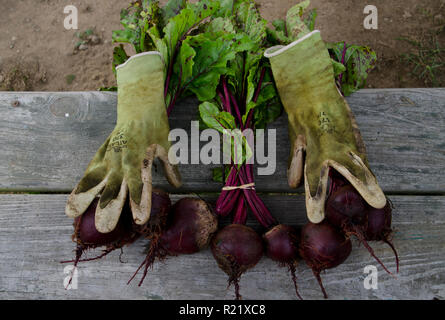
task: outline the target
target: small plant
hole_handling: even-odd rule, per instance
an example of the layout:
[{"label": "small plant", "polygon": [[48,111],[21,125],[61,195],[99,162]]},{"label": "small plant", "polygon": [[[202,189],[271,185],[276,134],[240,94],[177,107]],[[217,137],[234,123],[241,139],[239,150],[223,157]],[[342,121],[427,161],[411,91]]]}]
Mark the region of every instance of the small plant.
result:
[{"label": "small plant", "polygon": [[414,52],[404,53],[400,55],[402,61],[409,64],[412,67],[411,74],[418,79],[424,82],[426,86],[438,87],[444,85],[443,80],[439,77],[445,72],[445,47],[441,46],[440,42],[438,38],[441,32],[443,32],[443,25],[442,27],[434,31],[429,32],[418,41],[405,37],[400,37],[396,39],[409,43],[414,48]]},{"label": "small plant", "polygon": [[66,76],[66,82],[68,85],[72,84],[75,79],[76,76],[74,74],[70,74]]},{"label": "small plant", "polygon": [[94,29],[90,28],[82,32],[80,31],[76,32],[75,36],[79,39],[78,40],[75,45],[75,50],[86,50],[88,47],[88,45],[95,45],[100,44],[101,40],[99,36],[96,34]]}]

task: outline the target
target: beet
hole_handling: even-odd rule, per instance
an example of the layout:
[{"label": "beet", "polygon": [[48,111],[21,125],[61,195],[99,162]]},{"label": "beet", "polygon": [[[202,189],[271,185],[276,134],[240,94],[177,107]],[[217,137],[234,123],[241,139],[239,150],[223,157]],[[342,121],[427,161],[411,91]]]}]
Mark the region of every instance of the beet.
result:
[{"label": "beet", "polygon": [[350,254],[352,249],[352,245],[350,239],[346,237],[333,226],[327,222],[325,221],[318,224],[309,223],[304,226],[301,233],[301,240],[299,248],[300,255],[312,270],[319,284],[325,298],[328,298],[321,280],[320,273],[324,270],[336,267],[345,261]]},{"label": "beet", "polygon": [[218,223],[215,215],[205,201],[195,198],[186,197],[181,199],[172,207],[164,224],[160,232],[151,233],[149,249],[145,259],[128,282],[129,284],[143,266],[145,266],[143,275],[138,285],[141,286],[148,272],[148,268],[152,266],[156,259],[163,260],[168,256],[173,256],[181,254],[191,254],[199,251],[208,245],[211,237],[216,232]]},{"label": "beet", "polygon": [[97,230],[95,226],[95,213],[98,202],[97,198],[90,206],[85,213],[74,220],[74,227],[78,231],[74,233],[78,243],[91,248],[107,245],[118,242],[129,234],[131,230],[131,223],[128,218],[124,216],[122,217],[114,230],[108,233],[102,233]]},{"label": "beet", "polygon": [[293,281],[297,297],[302,300],[302,299],[298,291],[296,280],[296,267],[299,256],[298,250],[299,248],[299,236],[296,230],[292,227],[287,225],[279,224],[271,229],[262,236],[265,243],[265,252],[268,257],[274,261],[278,262],[282,266],[287,266]]},{"label": "beet", "polygon": [[382,241],[386,243],[390,246],[394,253],[396,259],[397,273],[399,272],[399,260],[397,252],[390,238],[391,238],[393,231],[391,227],[392,215],[392,210],[389,200],[385,207],[381,209],[376,209],[372,207],[368,207],[367,214],[368,220],[365,232],[365,237],[367,241]]},{"label": "beet", "polygon": [[348,236],[354,235],[360,241],[379,264],[390,274],[392,274],[375,254],[373,250],[369,245],[364,234],[368,222],[367,207],[369,207],[361,196],[351,184],[344,184],[341,186],[336,188],[334,192],[331,193],[326,203],[326,218],[332,225],[340,229]]},{"label": "beet", "polygon": [[208,245],[211,235],[217,231],[217,219],[210,209],[205,201],[194,198],[182,198],[173,206],[171,215],[169,216],[168,227],[161,238],[164,249],[171,255],[196,253]]},{"label": "beet", "polygon": [[229,285],[233,284],[235,288],[235,295],[237,300],[241,299],[241,296],[239,292],[239,280],[242,274],[257,264],[263,255],[263,245],[261,237],[251,228],[240,224],[232,224],[223,228],[215,235],[211,241],[211,250],[213,255],[219,266],[229,277],[228,281]]},{"label": "beet", "polygon": [[[75,219],[73,224],[74,228],[73,239],[77,244],[76,252],[76,256],[74,260],[63,261],[60,263],[74,263],[75,268],[79,262],[86,262],[100,259],[104,257],[114,250],[119,249],[136,241],[140,236],[144,236],[148,237],[160,228],[161,220],[166,220],[165,216],[170,206],[170,200],[168,194],[161,190],[157,189],[153,189],[152,194],[152,199],[151,216],[149,220],[146,224],[141,226],[137,225],[133,222],[131,211],[128,202],[124,206],[119,220],[114,230],[108,233],[100,233],[95,226],[95,214],[97,206],[99,202],[99,198],[95,199],[84,213]],[[106,246],[102,254],[93,258],[81,259],[81,257],[85,251],[102,246]],[[68,284],[72,283],[70,279]]]},{"label": "beet", "polygon": [[364,200],[352,185],[344,185],[336,190],[328,199],[326,206],[327,218],[332,225],[344,228],[351,224],[359,225],[364,223],[366,219],[366,209]]}]

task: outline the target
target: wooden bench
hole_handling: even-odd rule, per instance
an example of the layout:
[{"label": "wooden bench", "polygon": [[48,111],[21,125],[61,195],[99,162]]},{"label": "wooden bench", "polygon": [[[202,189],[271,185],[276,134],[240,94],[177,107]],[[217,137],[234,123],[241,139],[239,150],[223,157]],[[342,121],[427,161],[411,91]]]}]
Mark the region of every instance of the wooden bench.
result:
[{"label": "wooden bench", "polygon": [[[1,92],[0,97],[0,275],[0,299],[234,299],[233,288],[227,289],[227,277],[217,266],[208,249],[197,254],[170,258],[163,263],[156,263],[141,287],[126,283],[143,259],[146,241],[141,240],[124,250],[123,263],[119,261],[119,250],[104,259],[80,265],[77,290],[65,290],[63,282],[67,275],[59,261],[73,257],[72,221],[63,214],[67,195],[81,177],[88,162],[113,128],[115,121],[116,95],[112,93],[88,92],[34,93]],[[366,143],[371,166],[384,190],[394,203],[393,224],[397,231],[393,240],[401,258],[400,273],[395,278],[385,273],[364,248],[354,241],[353,252],[344,264],[321,275],[331,299],[445,299],[445,89],[388,89],[384,90],[363,90],[348,98]],[[287,187],[286,172],[288,150],[287,123],[285,114],[270,127],[277,128],[278,162],[275,175],[256,177],[257,189],[273,214],[283,223],[302,225],[306,222],[303,189],[292,190]],[[240,285],[244,299],[296,299],[291,279],[286,269],[264,257],[255,268],[243,275]],[[180,167],[184,183],[180,189],[174,190],[163,179],[162,172],[155,173],[155,184],[174,193],[173,201],[188,194],[197,194],[211,202],[215,201],[222,184],[211,181],[211,166],[188,165]],[[322,299],[322,295],[310,269],[302,262],[298,268],[298,281],[300,292],[305,299]],[[171,120],[171,127],[189,128],[191,120],[197,120],[196,100],[188,100],[177,106]],[[376,253],[391,270],[396,270],[393,252],[384,244],[372,243]],[[367,264],[378,267],[378,289],[364,289],[364,268]],[[258,226],[252,219],[249,224]]]}]

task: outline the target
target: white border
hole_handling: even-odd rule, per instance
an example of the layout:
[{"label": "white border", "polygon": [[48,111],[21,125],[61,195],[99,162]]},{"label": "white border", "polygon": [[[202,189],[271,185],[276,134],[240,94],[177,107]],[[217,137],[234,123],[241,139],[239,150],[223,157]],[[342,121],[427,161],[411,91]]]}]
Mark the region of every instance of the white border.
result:
[{"label": "white border", "polygon": [[137,54],[132,56],[124,63],[116,67],[116,71],[117,70],[120,68],[125,66],[130,61],[135,58],[146,55],[159,55],[163,61],[163,58],[160,52],[158,51],[147,51],[149,52],[145,52]]},{"label": "white border", "polygon": [[[284,52],[294,46],[303,41],[311,36],[316,33],[320,33],[320,31],[318,30],[314,30],[301,38],[297,40],[286,46],[280,46],[282,45],[272,47],[267,49],[264,53],[264,56],[268,58],[274,57]],[[278,50],[276,49],[281,48]]]}]

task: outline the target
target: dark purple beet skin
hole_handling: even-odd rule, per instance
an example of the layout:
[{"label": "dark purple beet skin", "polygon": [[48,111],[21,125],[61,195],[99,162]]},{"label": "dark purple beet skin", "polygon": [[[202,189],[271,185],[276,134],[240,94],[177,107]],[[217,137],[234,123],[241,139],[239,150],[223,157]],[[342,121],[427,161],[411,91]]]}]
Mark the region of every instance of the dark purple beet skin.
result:
[{"label": "dark purple beet skin", "polygon": [[368,208],[368,221],[367,226],[365,232],[366,239],[369,241],[377,241],[386,239],[392,231],[391,226],[392,219],[391,208],[388,202],[385,207],[381,209],[378,209],[371,207]]},{"label": "dark purple beet skin", "polygon": [[95,247],[100,246],[107,245],[120,240],[126,236],[130,233],[130,225],[127,218],[126,220],[123,214],[114,230],[108,233],[101,233],[96,229],[95,224],[95,214],[96,210],[99,200],[95,199],[83,215],[76,218],[74,222],[76,231],[78,232],[77,240],[81,242],[82,244],[87,246],[90,245]]},{"label": "dark purple beet skin", "polygon": [[301,236],[300,254],[311,268],[320,271],[336,267],[345,261],[352,251],[352,245],[351,241],[329,224],[325,222],[318,224],[309,223],[304,226]]},{"label": "dark purple beet skin", "polygon": [[[212,240],[211,244],[212,252],[217,262],[222,262],[223,267],[229,264],[227,260],[230,260],[234,262],[240,267],[240,271],[243,272],[257,264],[263,255],[263,245],[260,237],[253,229],[243,225],[237,224],[231,224],[220,230]],[[232,274],[232,269],[224,267],[223,271],[230,275]]]},{"label": "dark purple beet skin", "polygon": [[302,299],[298,291],[296,272],[297,261],[299,257],[299,235],[296,229],[288,225],[279,224],[274,227],[264,234],[263,238],[265,245],[265,252],[268,257],[274,261],[278,262],[282,266],[287,266],[291,276],[295,289],[296,294],[299,299]]},{"label": "dark purple beet skin", "polygon": [[349,238],[347,238],[334,227],[326,221],[324,221],[318,224],[309,223],[304,226],[301,235],[300,249],[299,251],[301,256],[312,270],[319,284],[325,298],[328,297],[321,281],[320,272],[326,269],[334,268],[344,262],[350,254],[352,250],[352,244]]},{"label": "dark purple beet skin", "polygon": [[356,225],[363,224],[366,220],[366,208],[364,200],[352,185],[345,185],[338,188],[335,192],[331,194],[326,203],[326,217],[332,225],[342,228],[350,224],[354,224]]},{"label": "dark purple beet skin", "polygon": [[399,259],[397,251],[393,244],[391,239],[393,231],[391,226],[392,220],[392,210],[390,202],[388,201],[385,207],[381,209],[377,209],[372,207],[368,207],[367,215],[368,219],[367,224],[365,231],[365,237],[367,241],[382,241],[388,244],[392,250],[395,256],[396,262],[396,272],[399,273]]},{"label": "dark purple beet skin", "polygon": [[263,254],[263,245],[261,237],[251,228],[240,224],[232,224],[223,228],[215,235],[211,241],[211,251],[220,268],[229,276],[229,285],[234,283],[235,291],[236,300],[242,299],[239,293],[239,280],[242,274],[247,270],[254,267],[259,261]]},{"label": "dark purple beet skin", "polygon": [[[195,198],[187,197],[179,200],[172,206],[167,218],[165,225],[160,231],[149,237],[150,241],[148,252],[145,259],[128,282],[129,284],[143,266],[144,272],[138,286],[141,286],[147,274],[149,266],[152,266],[156,259],[161,260],[165,259],[168,255],[191,254],[195,253],[207,246],[213,233],[217,231],[218,222],[216,216],[209,207],[205,201]],[[158,203],[162,212],[165,204],[161,198]]]},{"label": "dark purple beet skin", "polygon": [[281,224],[274,227],[263,235],[263,237],[265,244],[265,250],[266,256],[275,261],[281,263],[293,263],[298,257],[298,243],[299,241],[297,231],[291,226]]},{"label": "dark purple beet skin", "polygon": [[203,200],[194,198],[183,198],[175,203],[169,216],[167,227],[161,238],[161,242],[164,249],[172,255],[181,254],[192,254],[199,251],[209,244],[210,236],[217,230],[217,218]]}]

